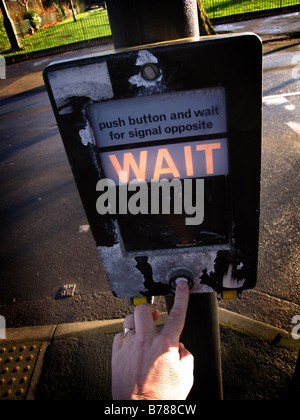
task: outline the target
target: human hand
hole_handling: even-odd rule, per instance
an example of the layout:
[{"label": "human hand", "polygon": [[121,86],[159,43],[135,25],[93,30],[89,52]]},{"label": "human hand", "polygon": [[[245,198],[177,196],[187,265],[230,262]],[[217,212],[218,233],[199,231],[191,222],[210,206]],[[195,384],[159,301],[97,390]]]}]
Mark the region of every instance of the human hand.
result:
[{"label": "human hand", "polygon": [[194,378],[193,376],[194,358],[179,341],[184,326],[189,297],[189,289],[187,283],[181,282],[177,285],[174,305],[161,332],[156,328],[153,321],[158,320],[159,312],[153,305],[147,304],[136,306],[134,313],[126,317],[124,321],[124,328],[133,329],[124,336],[120,333],[114,338],[112,361],[112,386],[113,400],[179,400],[186,399],[192,387]]}]

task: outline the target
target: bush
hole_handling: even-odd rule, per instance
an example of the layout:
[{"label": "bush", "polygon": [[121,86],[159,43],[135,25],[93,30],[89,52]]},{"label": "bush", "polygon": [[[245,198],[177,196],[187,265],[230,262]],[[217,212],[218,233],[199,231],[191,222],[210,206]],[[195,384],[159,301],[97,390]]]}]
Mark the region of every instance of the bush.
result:
[{"label": "bush", "polygon": [[59,16],[59,20],[62,21],[64,21],[66,19],[66,15],[65,11],[63,7],[60,3],[59,1],[54,1],[50,4],[55,7]]},{"label": "bush", "polygon": [[24,13],[24,19],[29,19],[32,27],[35,31],[39,29],[41,25],[41,19],[37,12],[33,10],[29,11]]}]

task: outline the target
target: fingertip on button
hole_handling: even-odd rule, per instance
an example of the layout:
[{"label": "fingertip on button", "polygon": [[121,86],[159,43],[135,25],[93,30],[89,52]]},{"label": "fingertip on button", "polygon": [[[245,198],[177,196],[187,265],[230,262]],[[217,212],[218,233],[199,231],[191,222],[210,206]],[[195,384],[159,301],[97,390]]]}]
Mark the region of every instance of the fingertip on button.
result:
[{"label": "fingertip on button", "polygon": [[176,291],[179,290],[183,290],[181,291],[188,290],[189,290],[189,287],[188,282],[185,282],[181,280],[181,281],[177,284]]},{"label": "fingertip on button", "polygon": [[170,282],[170,286],[173,292],[177,291],[176,290],[176,288],[180,283],[187,284],[190,290],[192,289],[194,284],[192,278],[192,276],[189,276],[189,279],[187,275],[179,274],[171,278]]},{"label": "fingertip on button", "polygon": [[175,280],[176,288],[177,290],[177,286],[180,290],[186,290],[184,289],[189,288],[189,283],[187,279],[185,278],[179,278]]},{"label": "fingertip on button", "polygon": [[180,277],[175,280],[176,287],[179,283],[183,282],[187,284],[189,284],[189,283],[188,279],[187,279],[183,277]]}]

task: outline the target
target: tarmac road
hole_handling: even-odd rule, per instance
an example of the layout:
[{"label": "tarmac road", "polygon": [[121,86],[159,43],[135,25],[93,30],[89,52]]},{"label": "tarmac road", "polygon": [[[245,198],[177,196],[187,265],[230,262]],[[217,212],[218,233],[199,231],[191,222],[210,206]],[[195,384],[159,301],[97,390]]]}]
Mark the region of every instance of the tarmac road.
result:
[{"label": "tarmac road", "polygon": [[[53,58],[47,58],[9,66],[7,70],[7,81],[0,81],[0,181],[0,262],[1,266],[0,289],[0,313],[6,317],[7,327],[50,324],[101,319],[121,318],[132,310],[127,302],[113,297],[105,278],[91,234],[85,228],[87,223],[60,138],[47,95],[41,83],[41,71]],[[265,48],[264,75],[264,124],[262,175],[261,226],[259,278],[257,289],[245,293],[241,301],[225,303],[221,306],[278,327],[291,330],[291,318],[300,312],[299,249],[299,139],[300,94],[299,77],[300,47],[296,40],[267,44]],[[68,299],[56,299],[57,290],[66,283],[77,283],[76,296]],[[165,310],[163,299],[158,299],[159,308]],[[27,90],[31,86],[39,87]]]},{"label": "tarmac road", "polygon": [[255,290],[244,293],[242,301],[225,304],[227,309],[246,314],[250,317],[290,330],[291,317],[299,313],[300,295],[299,260],[299,207],[300,203],[299,160],[300,110],[300,75],[299,71],[300,55],[300,47],[298,39],[287,43],[283,42],[266,44],[264,48],[263,125],[262,175],[260,239],[258,276],[258,283]]}]

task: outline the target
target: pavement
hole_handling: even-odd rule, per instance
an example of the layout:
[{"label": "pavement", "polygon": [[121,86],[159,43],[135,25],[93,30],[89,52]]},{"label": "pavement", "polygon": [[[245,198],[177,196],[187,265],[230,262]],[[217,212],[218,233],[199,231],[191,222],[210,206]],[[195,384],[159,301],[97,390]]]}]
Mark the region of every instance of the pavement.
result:
[{"label": "pavement", "polygon": [[[114,335],[122,330],[122,319],[77,323],[1,329],[0,323],[0,337],[5,333],[5,339],[0,340],[0,400],[111,400],[111,349]],[[219,309],[221,344],[224,400],[296,400],[300,395],[299,368],[294,374],[300,345],[300,329],[295,325],[294,339],[291,333],[220,308]],[[229,32],[251,31],[261,36],[265,42],[298,36],[300,13],[294,13],[289,15],[272,17],[233,24],[218,26],[216,31]],[[57,57],[48,57],[38,60],[34,72],[31,65],[26,73],[26,62],[9,66],[10,77],[5,84],[0,80],[0,99],[5,99],[32,89],[44,89],[41,70]],[[112,44],[69,53],[61,54],[60,58],[84,55],[113,48]],[[157,324],[162,325],[168,315],[163,313]]]},{"label": "pavement", "polygon": [[[111,400],[111,350],[114,335],[122,330],[122,319],[97,321],[33,327],[26,327],[6,330],[6,340],[0,341],[0,400],[94,400],[107,401]],[[293,380],[300,340],[296,340],[287,332],[224,309],[219,309],[224,400],[291,400],[300,395],[300,387],[299,376]],[[168,314],[164,313],[156,324],[163,325]]]},{"label": "pavement", "polygon": [[272,16],[256,19],[225,24],[217,25],[215,26],[215,30],[219,33],[227,33],[254,32],[260,36],[264,42],[294,38],[299,38],[300,34],[300,12],[294,12],[294,13]]}]

